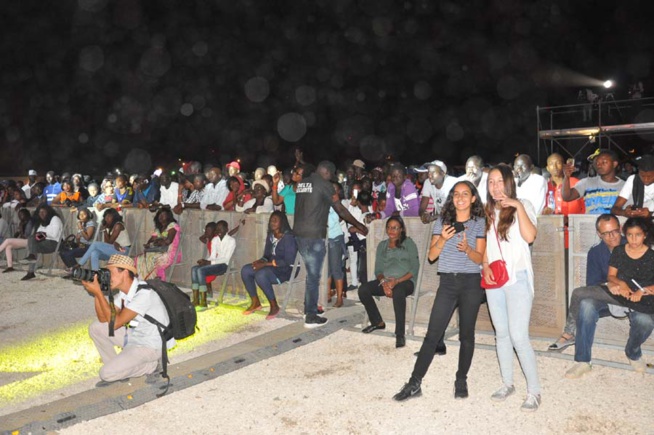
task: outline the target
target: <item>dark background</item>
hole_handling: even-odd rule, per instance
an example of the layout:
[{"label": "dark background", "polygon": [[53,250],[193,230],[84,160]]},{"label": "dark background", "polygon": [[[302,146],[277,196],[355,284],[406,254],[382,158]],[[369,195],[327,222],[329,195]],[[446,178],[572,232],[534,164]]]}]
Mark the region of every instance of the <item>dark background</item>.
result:
[{"label": "dark background", "polygon": [[439,158],[455,166],[475,152],[489,161],[509,160],[517,152],[536,153],[536,106],[575,104],[579,89],[610,77],[619,83],[614,95],[626,98],[628,84],[641,79],[648,96],[653,49],[650,8],[646,2],[474,0],[439,1],[343,0],[286,1],[254,0],[63,0],[49,1],[3,2],[2,17],[0,111],[0,174],[24,174],[29,169],[101,173],[119,166],[131,172],[143,172],[155,165],[173,166],[180,159],[223,164],[240,157],[245,171],[274,162],[285,168],[291,162],[293,145],[300,144],[314,163],[326,157],[342,164],[346,159],[361,158],[372,164],[391,156],[409,165]]}]

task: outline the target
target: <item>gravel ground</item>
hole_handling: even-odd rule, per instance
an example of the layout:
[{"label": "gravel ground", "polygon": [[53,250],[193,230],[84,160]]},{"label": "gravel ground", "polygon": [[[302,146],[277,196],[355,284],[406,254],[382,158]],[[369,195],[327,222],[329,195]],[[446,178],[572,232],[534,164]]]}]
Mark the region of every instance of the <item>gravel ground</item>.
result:
[{"label": "gravel ground", "polygon": [[[451,343],[446,356],[436,358],[423,383],[423,396],[401,403],[390,400],[409,377],[421,340],[409,340],[405,349],[394,349],[394,338],[386,335],[365,335],[356,331],[342,330],[325,338],[182,391],[174,392],[139,407],[79,424],[60,431],[64,434],[104,434],[108,432],[134,432],[146,434],[201,433],[351,433],[374,434],[416,433],[605,433],[654,434],[654,422],[649,405],[654,387],[654,376],[617,368],[596,366],[591,373],[578,380],[566,380],[562,374],[572,365],[570,348],[558,358],[538,356],[544,403],[536,413],[524,413],[519,410],[526,388],[516,359],[516,394],[503,403],[491,402],[490,396],[501,384],[495,353],[492,336],[479,334],[477,348],[469,378],[470,397],[464,401],[453,399],[453,382],[457,366],[458,346]],[[4,347],[42,333],[44,317],[53,328],[93,318],[91,302],[81,288],[61,279],[40,277],[30,282],[21,282],[22,272],[0,275],[0,339]],[[176,357],[177,362],[218,349],[287,324],[288,320],[276,319],[245,328],[242,332]],[[0,409],[2,415],[92,388],[97,379],[93,378],[59,390],[48,392],[26,402],[11,404]],[[623,352],[619,349],[595,347],[594,357],[626,364]],[[533,340],[536,350],[545,350],[549,341]],[[645,356],[650,363],[654,358],[650,354]]]}]

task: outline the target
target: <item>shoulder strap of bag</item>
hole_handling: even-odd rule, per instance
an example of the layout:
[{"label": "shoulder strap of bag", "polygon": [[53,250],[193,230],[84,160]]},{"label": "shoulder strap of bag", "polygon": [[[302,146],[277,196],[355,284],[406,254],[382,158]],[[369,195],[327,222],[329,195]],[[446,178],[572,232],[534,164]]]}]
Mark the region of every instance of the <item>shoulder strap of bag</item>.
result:
[{"label": "shoulder strap of bag", "polygon": [[492,220],[493,227],[496,237],[496,238],[498,245],[499,250],[501,255],[502,261],[504,261],[503,254],[501,249],[501,245],[497,229],[495,225],[495,220],[493,215]]}]

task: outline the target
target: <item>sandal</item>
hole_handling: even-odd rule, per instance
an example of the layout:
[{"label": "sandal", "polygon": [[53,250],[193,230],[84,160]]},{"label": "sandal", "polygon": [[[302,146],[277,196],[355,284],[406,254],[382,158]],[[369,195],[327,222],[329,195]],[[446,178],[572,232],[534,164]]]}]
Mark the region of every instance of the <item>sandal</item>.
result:
[{"label": "sandal", "polygon": [[[551,344],[548,348],[549,351],[561,351],[574,344],[575,344],[575,337],[569,334],[562,334],[560,338],[555,342]],[[565,335],[568,335],[569,338],[566,338]]]},{"label": "sandal", "polygon": [[328,292],[328,297],[327,302],[330,303],[331,303],[332,299],[336,294],[336,290],[334,289],[330,289]]}]

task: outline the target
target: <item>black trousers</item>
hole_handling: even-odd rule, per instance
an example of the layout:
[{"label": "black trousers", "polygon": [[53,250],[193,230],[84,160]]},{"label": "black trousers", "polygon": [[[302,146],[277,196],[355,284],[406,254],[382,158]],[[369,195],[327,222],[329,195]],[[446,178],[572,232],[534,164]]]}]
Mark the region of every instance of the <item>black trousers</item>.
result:
[{"label": "black trousers", "polygon": [[456,374],[457,379],[466,380],[474,352],[474,342],[475,326],[479,309],[484,297],[484,291],[480,286],[480,273],[463,273],[455,274],[440,274],[440,284],[430,317],[427,334],[421,348],[411,376],[421,381],[425,375],[434,357],[436,346],[443,336],[455,309],[459,307],[459,335],[460,345],[458,370]]},{"label": "black trousers", "polygon": [[[393,304],[396,324],[395,331],[396,336],[405,336],[406,303],[406,298],[414,292],[414,285],[412,281],[408,280],[396,285],[393,290]],[[384,291],[378,279],[366,283],[361,285],[358,291],[359,299],[363,304],[370,320],[371,324],[377,325],[383,322],[383,320],[375,302],[373,296],[385,296]]]}]

